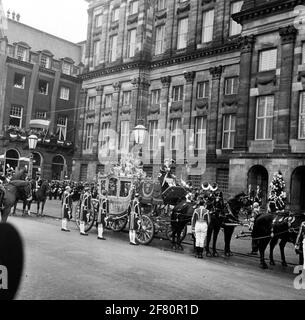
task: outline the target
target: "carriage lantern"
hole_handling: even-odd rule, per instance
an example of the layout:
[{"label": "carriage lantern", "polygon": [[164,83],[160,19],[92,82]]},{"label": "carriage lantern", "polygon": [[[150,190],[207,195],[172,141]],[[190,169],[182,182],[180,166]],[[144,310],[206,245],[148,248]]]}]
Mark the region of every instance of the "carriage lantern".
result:
[{"label": "carriage lantern", "polygon": [[146,132],[147,132],[146,128],[142,125],[139,125],[135,127],[133,131],[134,131],[135,139],[136,144],[144,144]]},{"label": "carriage lantern", "polygon": [[28,138],[29,149],[31,150],[35,150],[37,145],[38,139],[39,138],[35,135],[30,135]]}]

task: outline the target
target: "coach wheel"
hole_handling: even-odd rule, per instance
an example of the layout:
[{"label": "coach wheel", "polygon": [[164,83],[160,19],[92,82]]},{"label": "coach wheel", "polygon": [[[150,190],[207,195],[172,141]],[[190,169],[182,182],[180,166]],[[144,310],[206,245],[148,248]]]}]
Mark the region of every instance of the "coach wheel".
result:
[{"label": "coach wheel", "polygon": [[155,227],[153,222],[150,217],[149,217],[146,215],[142,215],[140,222],[141,220],[141,222],[139,230],[137,230],[136,235],[137,240],[139,244],[144,245],[149,245],[152,241],[154,237],[155,231]]},{"label": "coach wheel", "polygon": [[109,225],[110,229],[114,231],[115,232],[120,232],[124,230],[127,224],[128,220],[128,218],[126,217],[123,218],[114,220],[110,221],[109,220]]},{"label": "coach wheel", "polygon": [[[168,240],[172,241],[172,228],[170,225],[167,230],[166,235],[168,239]],[[187,224],[182,231],[181,236],[181,240],[182,242],[185,238],[187,234]]]},{"label": "coach wheel", "polygon": [[[93,209],[89,211],[91,212],[87,215],[87,220],[85,223],[85,232],[89,232],[92,228],[94,224],[95,220],[95,210]],[[80,202],[78,202],[75,208],[75,221],[78,228],[80,229]]]}]

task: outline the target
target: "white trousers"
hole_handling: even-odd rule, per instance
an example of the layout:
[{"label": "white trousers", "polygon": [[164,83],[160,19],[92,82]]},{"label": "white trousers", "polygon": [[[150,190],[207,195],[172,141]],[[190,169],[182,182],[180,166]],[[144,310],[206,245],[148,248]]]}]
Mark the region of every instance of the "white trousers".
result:
[{"label": "white trousers", "polygon": [[305,239],[303,239],[303,268],[305,271]]},{"label": "white trousers", "polygon": [[197,247],[203,248],[204,246],[205,238],[206,240],[208,226],[206,222],[196,222],[195,226],[195,230],[196,246]]}]

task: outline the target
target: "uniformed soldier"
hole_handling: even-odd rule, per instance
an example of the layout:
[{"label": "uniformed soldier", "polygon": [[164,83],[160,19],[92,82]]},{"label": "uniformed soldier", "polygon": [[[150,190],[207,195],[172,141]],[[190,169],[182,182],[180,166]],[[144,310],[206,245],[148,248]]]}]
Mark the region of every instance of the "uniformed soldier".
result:
[{"label": "uniformed soldier", "polygon": [[92,209],[92,200],[89,186],[86,186],[84,190],[84,192],[81,196],[80,203],[80,235],[84,236],[88,236],[88,233],[85,232],[85,223],[87,220],[87,216],[90,212]]},{"label": "uniformed soldier", "polygon": [[137,193],[136,193],[130,205],[129,212],[129,233],[130,245],[138,245],[138,243],[136,241],[136,232],[139,228],[139,217],[141,213],[141,210],[139,198],[139,194]]},{"label": "uniformed soldier", "polygon": [[301,224],[298,236],[296,240],[295,249],[296,253],[302,255],[302,250],[303,252],[303,268],[305,271],[305,221]]},{"label": "uniformed soldier", "polygon": [[70,231],[67,227],[68,222],[72,217],[72,205],[71,188],[68,186],[67,186],[63,195],[62,202],[62,226],[61,231],[66,232],[70,232]]},{"label": "uniformed soldier", "polygon": [[200,199],[199,203],[199,207],[194,211],[191,224],[192,226],[192,232],[195,236],[196,242],[196,253],[195,257],[198,258],[202,259],[203,257],[203,253],[205,240],[207,235],[208,225],[210,222],[210,217],[209,212],[206,207],[206,203],[205,203],[204,199]]},{"label": "uniformed soldier", "polygon": [[107,197],[107,193],[104,189],[101,194],[99,196],[99,209],[97,221],[98,225],[98,240],[106,240],[103,235],[105,224],[106,226],[106,222],[107,216],[109,212],[109,201]]}]

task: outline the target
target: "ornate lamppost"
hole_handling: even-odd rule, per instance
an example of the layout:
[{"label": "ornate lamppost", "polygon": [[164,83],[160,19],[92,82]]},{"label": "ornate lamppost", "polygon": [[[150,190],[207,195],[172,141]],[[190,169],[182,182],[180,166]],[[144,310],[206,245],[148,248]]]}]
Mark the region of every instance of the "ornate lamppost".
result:
[{"label": "ornate lamppost", "polygon": [[31,153],[30,157],[29,168],[29,178],[32,179],[33,173],[33,152],[36,148],[37,147],[38,137],[35,135],[30,135],[28,138],[29,149]]}]

